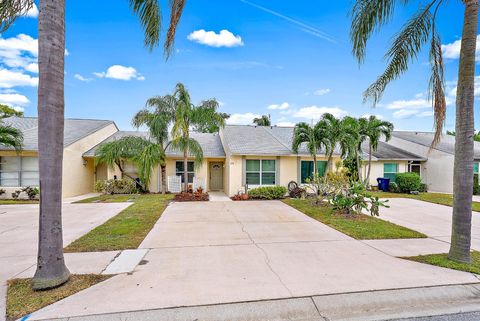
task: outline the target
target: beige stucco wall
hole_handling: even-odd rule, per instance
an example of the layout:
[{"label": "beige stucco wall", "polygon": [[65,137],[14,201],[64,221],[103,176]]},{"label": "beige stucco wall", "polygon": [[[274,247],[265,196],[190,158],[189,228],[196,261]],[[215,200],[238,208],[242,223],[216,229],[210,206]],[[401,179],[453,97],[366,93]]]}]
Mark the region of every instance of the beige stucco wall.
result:
[{"label": "beige stucco wall", "polygon": [[[398,173],[401,173],[408,172],[408,161],[397,161],[391,160],[393,161],[372,161],[372,166],[370,175],[369,184],[373,186],[377,186],[378,185],[377,180],[377,178],[382,177],[384,177],[384,164],[387,163],[394,163],[398,164]],[[362,167],[362,172],[363,178],[366,178],[367,173],[368,169],[368,163],[366,162],[365,161]]]},{"label": "beige stucco wall", "polygon": [[63,158],[63,171],[62,194],[64,198],[88,193],[93,191],[95,178],[94,158],[83,158],[82,155],[87,151],[95,146],[110,136],[118,130],[116,126],[112,123],[86,137],[83,138],[65,148]]}]

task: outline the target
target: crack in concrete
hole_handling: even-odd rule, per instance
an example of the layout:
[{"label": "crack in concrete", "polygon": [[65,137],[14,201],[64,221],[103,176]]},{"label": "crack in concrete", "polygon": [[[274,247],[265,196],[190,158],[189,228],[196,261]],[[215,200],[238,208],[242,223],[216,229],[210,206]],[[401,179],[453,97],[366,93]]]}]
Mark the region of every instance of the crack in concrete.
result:
[{"label": "crack in concrete", "polygon": [[234,217],[236,221],[241,227],[243,233],[245,233],[255,247],[259,249],[263,254],[265,262],[270,271],[274,274],[282,285],[292,297],[294,296],[291,290],[288,288],[279,275],[273,268],[270,263],[270,259],[266,251],[256,243],[249,233],[245,228],[244,223],[239,220],[233,212],[230,212],[226,206],[224,206],[224,210],[229,213]]},{"label": "crack in concrete", "polygon": [[316,301],[312,298],[314,297],[310,297],[311,300],[319,316],[325,321],[330,321],[329,317],[323,316],[315,302]]}]

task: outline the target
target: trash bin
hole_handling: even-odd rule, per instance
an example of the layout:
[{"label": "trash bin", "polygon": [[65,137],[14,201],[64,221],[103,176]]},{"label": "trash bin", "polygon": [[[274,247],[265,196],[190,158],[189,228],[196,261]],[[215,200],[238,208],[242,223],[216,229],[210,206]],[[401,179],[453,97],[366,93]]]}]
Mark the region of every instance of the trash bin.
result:
[{"label": "trash bin", "polygon": [[378,188],[383,191],[386,192],[388,192],[389,188],[389,184],[390,180],[389,178],[377,178]]}]

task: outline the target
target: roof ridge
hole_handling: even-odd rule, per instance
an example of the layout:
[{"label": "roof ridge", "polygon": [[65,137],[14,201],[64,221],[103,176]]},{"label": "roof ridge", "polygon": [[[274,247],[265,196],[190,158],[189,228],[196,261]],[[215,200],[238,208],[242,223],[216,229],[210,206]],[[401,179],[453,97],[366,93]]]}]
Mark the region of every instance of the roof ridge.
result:
[{"label": "roof ridge", "polygon": [[269,126],[258,126],[262,128],[273,138],[283,146],[290,152],[293,152],[291,148],[290,148],[274,135],[268,131],[266,127],[271,127]]}]

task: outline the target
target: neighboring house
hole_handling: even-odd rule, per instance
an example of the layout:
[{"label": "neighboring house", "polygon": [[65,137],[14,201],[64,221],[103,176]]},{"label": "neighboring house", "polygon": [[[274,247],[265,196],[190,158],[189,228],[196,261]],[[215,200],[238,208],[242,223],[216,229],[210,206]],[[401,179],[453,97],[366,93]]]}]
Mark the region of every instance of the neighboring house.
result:
[{"label": "neighboring house", "polygon": [[[113,121],[103,120],[71,119],[65,119],[64,142],[62,196],[68,197],[92,192],[94,183],[95,173],[94,161],[83,158],[82,154],[119,130]],[[0,145],[0,188],[6,191],[2,198],[10,198],[12,192],[26,186],[39,187],[38,158],[38,125],[37,118],[23,117],[11,117],[3,120],[5,124],[21,129],[24,136],[23,149],[18,153],[14,150]]]},{"label": "neighboring house", "polygon": [[[229,197],[250,188],[278,185],[287,186],[290,181],[305,183],[313,171],[313,158],[302,144],[297,155],[292,151],[293,127],[288,127],[241,125],[228,125],[217,133],[192,133],[191,137],[196,139],[202,147],[204,154],[204,161],[197,169],[193,165],[193,158],[190,158],[187,168],[189,184],[195,179],[204,183],[207,191],[224,191]],[[389,142],[380,142],[377,150],[372,153],[372,166],[369,183],[374,186],[378,177],[388,177],[394,182],[398,173],[407,172],[417,172],[431,191],[452,192],[454,136],[443,136],[437,147],[429,152],[429,147],[434,134],[430,133],[394,131]],[[65,119],[65,134],[63,192],[64,197],[79,195],[93,191],[95,181],[123,177],[118,168],[109,168],[103,164],[95,165],[94,157],[96,149],[102,144],[130,135],[140,136],[148,139],[148,133],[137,131],[119,131],[113,121],[97,120]],[[9,124],[22,130],[25,138],[23,150],[18,154],[13,150],[0,147],[0,188],[7,190],[6,198],[15,190],[24,186],[38,186],[37,118],[12,118],[4,119]],[[167,151],[166,173],[168,177],[180,176],[183,181],[183,153],[169,147]],[[161,192],[161,172],[157,167],[153,173],[149,188],[150,192]],[[317,166],[321,176],[326,172],[327,160],[324,151],[319,150],[317,156]],[[363,144],[362,175],[366,178],[368,155],[368,144]],[[135,166],[127,163],[123,166],[128,176],[137,177]],[[477,173],[480,159],[480,145],[475,142],[475,169]],[[339,151],[334,150],[333,164],[341,159]]]}]

